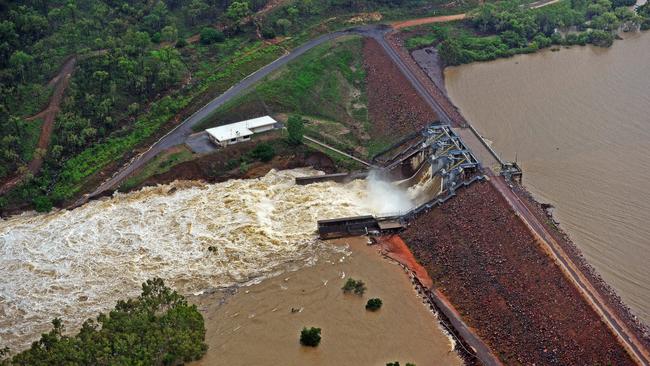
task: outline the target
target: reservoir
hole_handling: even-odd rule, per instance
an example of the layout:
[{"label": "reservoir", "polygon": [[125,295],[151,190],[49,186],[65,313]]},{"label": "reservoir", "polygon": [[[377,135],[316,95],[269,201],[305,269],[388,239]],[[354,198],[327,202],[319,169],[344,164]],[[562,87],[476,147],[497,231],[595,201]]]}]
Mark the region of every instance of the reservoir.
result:
[{"label": "reservoir", "polygon": [[478,63],[445,69],[446,86],[451,98],[468,120],[489,140],[505,160],[518,160],[524,171],[524,184],[539,201],[550,203],[555,207],[554,216],[593,266],[645,323],[650,322],[650,158],[650,32],[625,35],[624,41],[616,41],[611,48],[575,47],[554,52],[549,50],[486,63]]}]

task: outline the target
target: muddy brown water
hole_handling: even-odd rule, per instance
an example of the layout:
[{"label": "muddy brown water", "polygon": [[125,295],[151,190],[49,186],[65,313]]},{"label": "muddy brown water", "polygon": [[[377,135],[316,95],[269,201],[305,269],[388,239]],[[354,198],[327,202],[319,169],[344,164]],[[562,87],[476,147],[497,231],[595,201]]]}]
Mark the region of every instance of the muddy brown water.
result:
[{"label": "muddy brown water", "polygon": [[[377,246],[366,246],[366,238],[348,238],[327,244],[347,248],[350,255],[334,252],[330,256],[322,255],[315,265],[282,275],[241,290],[221,305],[210,296],[203,297],[201,308],[206,317],[208,354],[194,365],[382,365],[396,360],[403,364],[410,362],[420,365],[458,365],[462,364],[450,340],[443,332],[436,318],[421,301],[403,269],[395,263],[379,255]],[[305,326],[322,328],[322,342],[317,348],[303,347],[299,344],[299,332]],[[348,277],[363,280],[368,287],[364,296],[343,293],[341,287]],[[365,311],[366,300],[378,296],[384,303],[378,312]]]},{"label": "muddy brown water", "polygon": [[445,75],[448,92],[465,117],[488,139],[493,142],[493,147],[507,160],[519,159],[524,171],[524,185],[541,201],[555,205],[554,215],[588,260],[641,319],[650,324],[650,212],[650,81],[650,32],[626,35],[624,41],[617,41],[611,48],[577,47],[556,52],[548,51],[485,63],[478,63],[446,69]]}]

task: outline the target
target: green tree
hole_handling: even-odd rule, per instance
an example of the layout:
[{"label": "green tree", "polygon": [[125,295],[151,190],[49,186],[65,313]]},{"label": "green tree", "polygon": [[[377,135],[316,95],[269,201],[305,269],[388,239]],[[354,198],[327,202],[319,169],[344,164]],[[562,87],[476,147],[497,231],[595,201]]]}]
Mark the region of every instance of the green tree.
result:
[{"label": "green tree", "polygon": [[169,25],[162,28],[161,32],[161,36],[162,40],[169,42],[174,42],[177,40],[178,36],[178,31],[176,27]]},{"label": "green tree", "polygon": [[206,27],[201,30],[200,35],[200,43],[207,45],[215,43],[224,42],[225,38],[224,34],[220,31],[214,28],[210,27]]},{"label": "green tree", "polygon": [[37,212],[48,212],[52,210],[53,205],[50,199],[46,196],[41,196],[34,198],[33,203],[34,207]]},{"label": "green tree", "polygon": [[376,311],[380,309],[382,307],[383,303],[381,299],[377,298],[373,298],[368,300],[366,305],[365,308],[370,311]]},{"label": "green tree", "polygon": [[256,146],[252,151],[252,155],[255,159],[259,159],[263,162],[268,162],[272,160],[275,155],[275,151],[273,147],[268,143],[261,143]]},{"label": "green tree", "polygon": [[281,29],[282,34],[287,34],[292,24],[292,22],[291,21],[287,19],[281,18],[276,22],[277,26]]},{"label": "green tree", "polygon": [[305,346],[314,347],[318,346],[321,340],[321,328],[317,328],[313,327],[309,328],[304,327],[301,332],[300,337],[300,341],[301,345]]},{"label": "green tree", "polygon": [[16,73],[19,77],[20,81],[24,83],[26,80],[33,58],[32,56],[22,51],[18,50],[13,53],[10,58],[9,61],[10,66],[14,69]]},{"label": "green tree", "polygon": [[237,26],[247,17],[251,14],[250,5],[248,1],[235,1],[229,5],[226,11],[226,16]]},{"label": "green tree", "polygon": [[298,115],[293,115],[289,117],[287,124],[288,136],[288,140],[289,144],[296,146],[301,144],[303,139],[304,131],[304,121],[302,117]]},{"label": "green tree", "polygon": [[192,0],[190,4],[186,8],[186,14],[190,24],[193,25],[200,19],[208,12],[210,8],[204,1],[200,0]]},{"label": "green tree", "polygon": [[61,319],[53,319],[53,329],[42,336],[40,340],[33,343],[31,348],[14,356],[7,364],[12,365],[38,365],[175,365],[199,359],[205,354],[207,347],[204,342],[205,330],[203,318],[194,305],[189,305],[184,297],[164,285],[163,279],[156,278],[143,283],[141,295],[137,298],[119,302],[109,314],[100,314],[96,320],[88,319],[75,336],[67,336]]},{"label": "green tree", "polygon": [[438,51],[441,58],[445,65],[450,66],[459,65],[468,62],[468,59],[465,54],[461,45],[458,40],[454,39],[448,39],[440,43],[438,47]]},{"label": "green tree", "polygon": [[600,30],[593,30],[588,32],[589,36],[589,43],[593,44],[600,47],[609,47],[613,44],[614,38],[611,32],[604,31]]}]

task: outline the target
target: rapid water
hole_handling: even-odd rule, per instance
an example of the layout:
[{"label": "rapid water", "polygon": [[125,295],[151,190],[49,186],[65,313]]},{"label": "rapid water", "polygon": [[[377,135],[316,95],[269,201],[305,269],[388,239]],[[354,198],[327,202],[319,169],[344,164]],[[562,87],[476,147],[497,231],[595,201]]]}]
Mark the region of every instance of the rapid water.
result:
[{"label": "rapid water", "polygon": [[556,208],[554,213],[564,228],[589,261],[642,320],[650,324],[650,165],[650,32],[627,34],[625,40],[615,42],[611,48],[575,47],[554,52],[548,51],[485,63],[472,64],[446,70],[446,83],[450,96],[463,113],[506,159],[513,160],[517,157],[524,169],[524,184],[540,201],[552,203]]},{"label": "rapid water", "polygon": [[72,211],[60,211],[45,215],[28,214],[0,221],[0,344],[18,350],[49,329],[52,317],[61,317],[69,328],[75,328],[84,320],[112,308],[117,300],[138,295],[142,281],[157,276],[185,294],[200,293],[211,289],[260,280],[271,275],[312,263],[322,252],[332,248],[316,240],[316,221],[320,219],[404,211],[412,208],[411,197],[417,197],[418,190],[404,192],[376,177],[344,184],[330,182],[303,186],[295,185],[295,177],[319,173],[310,168],[282,171],[272,171],[261,179],[235,180],[217,184],[180,183],[148,188],[130,194],[116,194],[113,198],[90,203]]}]

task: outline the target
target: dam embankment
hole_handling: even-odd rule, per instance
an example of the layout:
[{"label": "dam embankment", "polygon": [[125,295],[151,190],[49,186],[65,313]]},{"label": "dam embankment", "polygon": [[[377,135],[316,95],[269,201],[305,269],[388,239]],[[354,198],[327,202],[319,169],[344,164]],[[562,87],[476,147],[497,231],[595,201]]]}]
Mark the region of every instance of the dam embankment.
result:
[{"label": "dam embankment", "polygon": [[650,268],[647,264],[650,260],[650,185],[646,184],[650,176],[650,75],[650,33],[627,35],[625,41],[615,42],[611,49],[576,47],[555,52],[547,51],[484,63],[446,69],[446,84],[450,96],[463,113],[506,159],[517,158],[525,173],[524,184],[533,194],[536,199],[554,205],[553,214],[590,263],[645,323],[650,322]]}]

